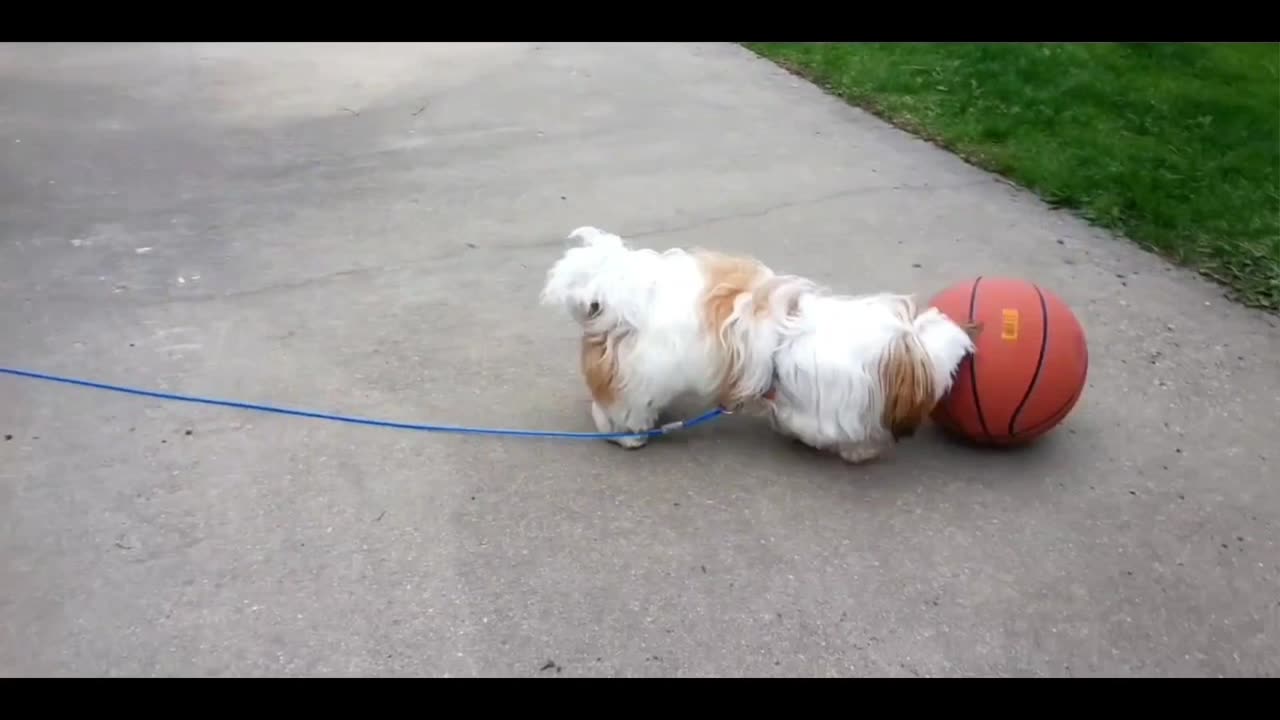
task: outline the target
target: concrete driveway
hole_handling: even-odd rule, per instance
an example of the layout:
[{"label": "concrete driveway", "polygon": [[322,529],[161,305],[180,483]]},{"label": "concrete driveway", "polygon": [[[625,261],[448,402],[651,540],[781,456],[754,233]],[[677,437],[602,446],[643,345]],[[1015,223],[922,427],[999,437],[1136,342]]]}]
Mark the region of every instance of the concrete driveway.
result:
[{"label": "concrete driveway", "polygon": [[7,675],[1053,675],[1275,675],[1280,669],[1280,448],[1280,334],[1275,319],[1228,304],[1218,290],[842,103],[733,45],[14,45],[0,46],[0,365],[158,389],[405,421],[589,431],[571,324],[535,303],[544,272],[572,227],[595,223],[652,246],[695,244],[745,252],[851,291],[889,288],[926,294],[972,274],[1014,273],[1041,281],[1076,307],[1092,341],[1090,388],[1066,426],[1027,452],[993,453],[958,447],[930,429],[881,464],[855,469],[790,445],[752,422],[732,417],[629,453],[605,443],[432,435],[180,404],[0,376],[0,673]]}]

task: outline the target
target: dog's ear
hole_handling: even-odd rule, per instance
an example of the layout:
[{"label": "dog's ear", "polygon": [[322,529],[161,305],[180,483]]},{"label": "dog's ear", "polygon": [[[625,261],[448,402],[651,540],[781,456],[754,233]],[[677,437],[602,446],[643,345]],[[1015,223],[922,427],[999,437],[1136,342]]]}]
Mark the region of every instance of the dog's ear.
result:
[{"label": "dog's ear", "polygon": [[890,431],[895,441],[912,436],[932,410],[934,403],[934,382],[927,352],[913,335],[903,335],[893,341],[882,356],[880,366],[880,381],[885,397],[882,422]]}]

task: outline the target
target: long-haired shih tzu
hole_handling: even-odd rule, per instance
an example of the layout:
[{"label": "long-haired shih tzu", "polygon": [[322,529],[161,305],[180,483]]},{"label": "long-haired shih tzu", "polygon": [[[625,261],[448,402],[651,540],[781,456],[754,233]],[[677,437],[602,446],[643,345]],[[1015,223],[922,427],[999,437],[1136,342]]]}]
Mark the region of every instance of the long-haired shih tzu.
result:
[{"label": "long-haired shih tzu", "polygon": [[[874,459],[899,439],[913,434],[950,387],[960,361],[973,350],[972,328],[960,326],[933,307],[921,312],[909,296],[885,293],[856,296],[837,295],[802,277],[778,274],[757,259],[703,250],[632,249],[617,235],[592,227],[577,228],[568,237],[576,243],[548,270],[541,301],[563,307],[582,328],[580,367],[592,400],[592,419],[601,433],[646,432],[660,425],[660,417],[677,407],[725,408],[765,414],[775,430],[815,448],[836,453],[850,463]],[[614,439],[625,448],[644,446],[644,436]]]}]

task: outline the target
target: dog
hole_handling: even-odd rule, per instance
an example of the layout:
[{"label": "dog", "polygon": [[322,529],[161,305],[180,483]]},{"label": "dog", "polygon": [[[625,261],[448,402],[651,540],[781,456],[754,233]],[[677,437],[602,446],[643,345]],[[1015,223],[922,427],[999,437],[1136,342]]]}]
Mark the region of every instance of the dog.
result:
[{"label": "dog", "polygon": [[767,415],[774,429],[811,447],[835,453],[849,463],[860,464],[877,458],[902,439],[913,436],[951,387],[961,361],[974,350],[979,325],[956,323],[934,307],[920,311],[910,295],[884,293],[850,296],[815,290],[799,297],[790,321],[774,353],[774,384],[765,398]]},{"label": "dog", "polygon": [[[592,419],[600,433],[647,432],[676,407],[721,408],[766,416],[775,431],[855,464],[871,460],[901,438],[911,436],[950,387],[961,359],[973,350],[972,333],[933,308],[919,312],[909,296],[884,293],[860,296],[836,295],[805,277],[779,274],[755,258],[700,249],[633,249],[617,235],[589,225],[571,231],[568,239],[575,242],[547,271],[540,302],[562,307],[581,328],[580,369],[590,396]],[[640,448],[648,442],[643,436],[611,439],[624,448]]]}]

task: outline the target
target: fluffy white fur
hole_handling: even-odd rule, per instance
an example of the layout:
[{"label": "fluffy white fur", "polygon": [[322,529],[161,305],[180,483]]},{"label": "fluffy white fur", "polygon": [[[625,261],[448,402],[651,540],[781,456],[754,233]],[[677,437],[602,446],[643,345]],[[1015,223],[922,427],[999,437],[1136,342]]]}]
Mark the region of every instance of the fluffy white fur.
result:
[{"label": "fluffy white fur", "polygon": [[781,432],[814,447],[838,453],[845,460],[857,464],[877,457],[900,438],[912,435],[951,386],[957,366],[974,347],[969,329],[960,327],[934,307],[919,313],[911,297],[887,293],[852,297],[813,292],[800,297],[793,321],[774,353],[775,382],[766,406],[771,423]]},{"label": "fluffy white fur", "polygon": [[[872,459],[901,436],[910,435],[950,386],[957,365],[973,347],[969,334],[934,308],[919,314],[909,297],[887,294],[852,297],[832,295],[804,278],[777,274],[755,259],[704,251],[631,249],[615,234],[584,226],[568,236],[577,242],[549,269],[541,300],[564,308],[582,328],[581,369],[592,397],[592,416],[600,432],[638,432],[655,428],[663,415],[677,407],[744,407],[764,412],[776,430],[816,448],[833,451],[852,463]],[[627,448],[643,446],[643,437],[615,441]]]}]

